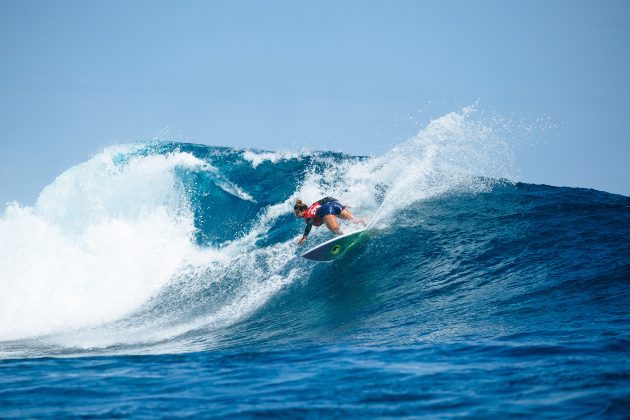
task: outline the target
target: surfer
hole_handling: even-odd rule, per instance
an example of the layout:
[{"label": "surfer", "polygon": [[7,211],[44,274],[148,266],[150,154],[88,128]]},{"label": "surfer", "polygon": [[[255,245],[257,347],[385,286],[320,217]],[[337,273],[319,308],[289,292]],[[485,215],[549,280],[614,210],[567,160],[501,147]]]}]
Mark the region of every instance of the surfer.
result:
[{"label": "surfer", "polygon": [[338,235],[342,235],[343,233],[340,228],[337,219],[338,216],[345,220],[348,220],[366,225],[366,221],[354,217],[347,207],[341,204],[337,199],[330,197],[325,197],[312,204],[311,206],[307,206],[302,200],[298,199],[294,207],[294,212],[297,218],[303,218],[307,226],[302,237],[299,242],[300,245],[304,244],[311,230],[312,226],[320,226],[324,223],[329,230]]}]

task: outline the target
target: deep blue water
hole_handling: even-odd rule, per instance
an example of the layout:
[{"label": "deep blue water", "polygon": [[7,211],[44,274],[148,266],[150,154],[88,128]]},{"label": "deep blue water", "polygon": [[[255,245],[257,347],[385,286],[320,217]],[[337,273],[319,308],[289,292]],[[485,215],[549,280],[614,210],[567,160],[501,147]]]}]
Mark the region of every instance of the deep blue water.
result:
[{"label": "deep blue water", "polygon": [[[45,190],[34,207],[9,206],[0,220],[3,262],[0,338],[0,417],[95,416],[279,416],[283,417],[449,416],[630,417],[630,198],[594,190],[526,184],[449,172],[454,166],[425,165],[423,150],[415,164],[394,153],[378,159],[327,153],[277,154],[174,143],[162,143],[109,150],[65,174]],[[290,212],[295,198],[317,199],[319,194],[336,195],[358,214],[380,218],[368,238],[331,265],[301,260],[296,242],[304,226]],[[331,238],[322,227],[309,240],[310,246]],[[412,168],[400,178],[387,167]]]}]

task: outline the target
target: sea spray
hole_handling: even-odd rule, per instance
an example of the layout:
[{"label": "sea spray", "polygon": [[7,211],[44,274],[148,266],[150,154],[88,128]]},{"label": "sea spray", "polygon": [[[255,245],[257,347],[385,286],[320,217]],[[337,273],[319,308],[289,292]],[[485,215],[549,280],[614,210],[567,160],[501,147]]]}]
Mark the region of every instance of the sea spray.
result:
[{"label": "sea spray", "polygon": [[[165,142],[114,146],[62,174],[41,193],[34,207],[9,206],[0,220],[3,274],[0,278],[5,291],[0,298],[0,341],[47,335],[49,343],[80,348],[159,342],[191,331],[223,328],[248,317],[296,279],[308,277],[314,268],[295,257],[295,238],[303,227],[291,213],[295,198],[313,201],[325,195],[336,196],[357,215],[382,221],[377,226],[391,226],[389,219],[413,204],[451,191],[470,192],[487,191],[497,178],[511,178],[513,163],[510,148],[470,106],[432,121],[417,136],[377,157],[352,157],[326,152],[274,153]],[[316,229],[309,242],[328,237],[326,229]],[[274,189],[260,189],[259,183],[274,185]]]}]

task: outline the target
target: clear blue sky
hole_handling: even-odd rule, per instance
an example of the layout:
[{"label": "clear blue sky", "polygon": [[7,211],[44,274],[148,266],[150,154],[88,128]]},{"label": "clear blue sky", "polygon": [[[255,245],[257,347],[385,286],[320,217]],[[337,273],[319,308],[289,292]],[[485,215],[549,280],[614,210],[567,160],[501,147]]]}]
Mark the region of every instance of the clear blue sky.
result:
[{"label": "clear blue sky", "polygon": [[541,142],[517,149],[517,163],[524,181],[549,184],[590,187],[630,196],[630,1],[249,1],[1,1],[0,6],[0,203],[15,199],[28,205],[57,174],[111,144],[154,138],[168,126],[167,137],[199,143],[270,149],[331,149],[356,154],[377,154],[415,133],[426,121],[479,100],[479,108],[530,120],[548,116],[556,126]]}]

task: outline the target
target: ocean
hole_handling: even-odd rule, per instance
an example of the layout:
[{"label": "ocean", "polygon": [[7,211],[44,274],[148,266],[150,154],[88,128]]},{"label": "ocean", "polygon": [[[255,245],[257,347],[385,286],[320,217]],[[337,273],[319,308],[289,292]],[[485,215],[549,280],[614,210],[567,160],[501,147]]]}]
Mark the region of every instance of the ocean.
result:
[{"label": "ocean", "polygon": [[[0,418],[67,417],[459,417],[630,417],[630,198],[590,189],[519,183],[510,144],[469,108],[435,119],[415,137],[377,156],[353,156],[327,151],[274,152],[165,141],[150,141],[108,147],[84,162],[68,169],[42,190],[34,206],[8,203],[0,215]],[[312,202],[324,196],[334,196],[359,216],[375,219],[368,237],[334,263],[315,263],[298,257],[306,249],[296,245],[305,225],[291,213],[296,199]],[[306,248],[327,240],[333,235],[323,227],[312,230]],[[344,222],[346,232],[358,228]]]}]

